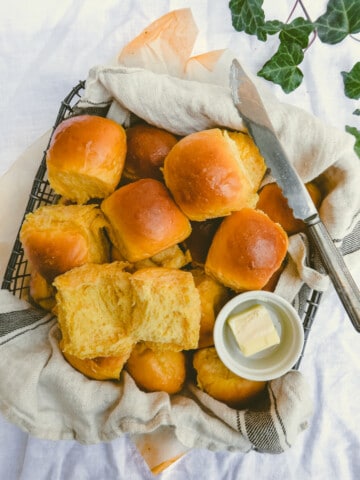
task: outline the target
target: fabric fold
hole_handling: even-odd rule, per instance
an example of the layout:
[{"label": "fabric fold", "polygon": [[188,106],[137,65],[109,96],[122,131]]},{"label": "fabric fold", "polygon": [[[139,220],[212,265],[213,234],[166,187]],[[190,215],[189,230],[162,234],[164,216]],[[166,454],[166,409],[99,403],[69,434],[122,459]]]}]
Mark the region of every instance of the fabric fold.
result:
[{"label": "fabric fold", "polygon": [[[0,365],[0,382],[1,386],[0,407],[6,418],[34,436],[54,440],[73,439],[85,444],[90,444],[111,440],[125,433],[136,434],[150,433],[161,427],[167,426],[173,428],[179,441],[188,448],[192,447],[245,452],[256,449],[277,454],[290,447],[296,440],[296,433],[302,431],[302,425],[309,421],[309,390],[305,380],[299,372],[289,372],[280,380],[270,381],[269,386],[272,400],[265,403],[262,410],[257,409],[240,411],[231,408],[213,399],[189,382],[180,394],[170,396],[163,392],[146,393],[140,390],[127,372],[123,371],[119,381],[97,381],[88,379],[74,369],[65,361],[59,348],[61,334],[55,316],[46,312],[34,309],[5,290],[0,290],[0,355],[12,362],[11,370],[3,360]],[[276,439],[269,432],[279,432],[285,427],[287,443],[276,434]]]}]

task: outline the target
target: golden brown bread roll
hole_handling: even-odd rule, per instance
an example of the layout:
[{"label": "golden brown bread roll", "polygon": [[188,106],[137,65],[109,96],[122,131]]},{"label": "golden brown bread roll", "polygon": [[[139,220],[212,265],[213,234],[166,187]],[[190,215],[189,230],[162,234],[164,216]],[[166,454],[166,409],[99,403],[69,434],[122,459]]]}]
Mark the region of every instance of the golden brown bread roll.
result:
[{"label": "golden brown bread roll", "polygon": [[231,137],[227,131],[215,128],[191,134],[181,139],[172,149],[167,156],[164,163],[164,179],[176,202],[182,210],[191,220],[200,221],[212,218],[225,216],[246,206],[255,206],[257,199],[257,191],[265,170],[265,163],[256,146],[248,136],[240,133]]},{"label": "golden brown bread roll", "polygon": [[131,321],[133,301],[132,288],[130,282],[130,274],[124,270],[128,266],[122,262],[115,262],[110,264],[88,264],[75,268],[56,278],[54,284],[57,291],[56,296],[58,320],[62,336],[60,347],[65,354],[69,354],[81,359],[126,355],[135,342],[131,336]]},{"label": "golden brown bread roll", "polygon": [[33,270],[30,275],[29,292],[30,297],[32,301],[44,309],[50,311],[55,307],[55,290],[51,284],[38,272],[35,270]]},{"label": "golden brown bread roll", "polygon": [[[263,211],[274,221],[280,224],[289,235],[291,235],[302,231],[305,229],[305,225],[303,221],[294,217],[292,209],[289,207],[288,202],[281,189],[276,183],[269,183],[264,186],[259,193],[259,199],[257,204],[257,208]],[[321,199],[321,195],[320,191],[315,184],[310,182],[305,185],[316,207],[320,206]]]},{"label": "golden brown bread roll", "polygon": [[219,226],[221,222],[222,218],[216,218],[200,222],[191,222],[191,226],[192,230],[190,235],[185,241],[185,243],[190,252],[192,259],[194,263],[202,266],[205,262],[207,254],[216,231]]},{"label": "golden brown bread roll", "polygon": [[33,269],[40,273],[50,284],[56,276],[85,263],[103,263],[109,261],[110,247],[104,229],[107,223],[100,209],[94,205],[51,205],[38,208],[35,212],[27,214],[20,231],[20,237],[25,253],[29,260]]},{"label": "golden brown bread roll", "polygon": [[55,129],[46,155],[46,159],[49,182],[54,191],[75,203],[82,204],[93,198],[104,198],[114,191],[119,182],[124,165],[126,153],[126,136],[124,128],[110,119],[89,115],[82,115],[66,119]]},{"label": "golden brown bread roll", "polygon": [[89,378],[97,380],[119,380],[121,372],[130,354],[133,347],[129,344],[128,352],[124,352],[124,354],[120,356],[106,357],[99,357],[91,359],[81,359],[66,352],[62,353],[69,364]]},{"label": "golden brown bread roll", "polygon": [[[176,244],[146,259],[136,262],[132,265],[134,270],[138,270],[142,268],[155,267],[175,268],[180,269],[189,264],[192,260],[191,255],[189,250],[184,250],[177,244]],[[111,251],[111,255],[112,261],[126,261],[124,257],[122,257],[120,253],[116,248],[117,247],[112,247]]]},{"label": "golden brown bread roll", "polygon": [[162,169],[164,162],[166,156],[178,140],[173,134],[157,127],[147,124],[142,123],[132,126],[126,130],[127,144],[127,152],[123,175],[124,177],[134,181],[143,178],[153,178],[159,180],[163,180]]},{"label": "golden brown bread roll", "polygon": [[190,235],[191,231],[190,222],[177,206],[164,185],[159,181],[150,178],[140,180],[121,187],[102,202],[101,208],[110,223],[109,234],[111,241],[125,259],[131,262],[136,262],[152,256],[182,241]]},{"label": "golden brown bread roll", "polygon": [[288,238],[286,233],[280,225],[274,222],[262,211],[248,208],[244,208],[224,219],[214,237],[205,264],[205,271],[220,282],[236,291],[255,290],[263,288],[270,278],[280,267],[286,255],[288,246]]},{"label": "golden brown bread roll", "polygon": [[286,258],[282,263],[280,267],[274,272],[266,284],[262,288],[262,290],[267,291],[274,292],[275,290],[280,277],[286,265]]},{"label": "golden brown bread roll", "polygon": [[138,387],[148,392],[163,391],[172,394],[176,393],[181,390],[186,378],[186,358],[184,352],[164,351],[154,351],[141,343],[137,343],[132,351],[126,365],[126,369],[133,378]]},{"label": "golden brown bread roll", "polygon": [[138,270],[131,276],[130,281],[133,288],[133,317],[132,336],[138,341],[145,341],[150,348],[158,350],[169,350],[177,351],[197,348],[199,339],[201,312],[200,297],[191,273],[175,269],[155,267]]},{"label": "golden brown bread roll", "polygon": [[210,347],[196,351],[193,358],[193,365],[197,373],[197,386],[201,389],[217,400],[222,402],[233,408],[242,408],[246,407],[260,395],[265,390],[266,382],[248,380],[236,375],[227,368],[222,362],[218,356],[215,347]]},{"label": "golden brown bread roll", "polygon": [[205,273],[201,268],[190,270],[194,278],[195,284],[199,292],[201,305],[201,311],[200,332],[198,348],[208,347],[214,345],[213,332],[216,317],[220,310],[230,298],[230,294],[228,289],[212,278],[205,274]]}]

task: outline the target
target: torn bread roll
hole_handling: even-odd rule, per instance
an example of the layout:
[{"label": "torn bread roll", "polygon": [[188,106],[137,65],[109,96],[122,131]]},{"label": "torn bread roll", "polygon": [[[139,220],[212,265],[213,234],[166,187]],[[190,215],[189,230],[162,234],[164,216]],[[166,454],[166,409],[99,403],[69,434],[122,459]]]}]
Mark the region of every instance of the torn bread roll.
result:
[{"label": "torn bread roll", "polygon": [[199,338],[201,311],[199,293],[195,286],[193,278],[190,272],[159,267],[142,269],[132,274],[127,271],[129,264],[122,262],[114,262],[110,264],[86,264],[57,277],[55,281],[58,320],[62,336],[60,346],[63,352],[81,359],[126,355],[131,347],[138,342],[147,342],[147,346],[154,349],[178,351],[197,348]]},{"label": "torn bread roll", "polygon": [[134,299],[132,329],[132,335],[138,341],[146,342],[147,346],[155,350],[170,350],[177,351],[197,348],[199,339],[201,312],[200,296],[190,272],[175,269],[159,268],[147,268],[136,271],[132,276],[130,280],[134,293]]},{"label": "torn bread roll", "polygon": [[41,207],[31,213],[27,214],[20,230],[20,238],[26,255],[30,262],[32,269],[36,271],[50,283],[59,275],[73,268],[89,262],[94,263],[104,263],[109,261],[110,251],[110,245],[105,234],[104,229],[107,223],[100,209],[94,205],[50,205]]},{"label": "torn bread roll", "polygon": [[203,221],[211,218],[222,217],[247,206],[255,206],[258,198],[257,191],[266,169],[265,163],[256,146],[249,136],[241,133],[231,134],[226,130],[217,128],[193,133],[181,139],[172,149],[167,156],[164,163],[164,176],[165,182],[175,201],[190,220],[197,221]]},{"label": "torn bread roll", "polygon": [[90,115],[81,115],[69,118],[60,123],[53,133],[46,156],[46,163],[50,185],[56,193],[75,203],[82,204],[93,198],[105,198],[114,191],[120,180],[124,165],[126,153],[126,135],[123,127],[111,119]]},{"label": "torn bread roll", "polygon": [[69,354],[81,359],[126,355],[135,343],[131,335],[131,321],[133,301],[133,295],[129,272],[124,271],[128,265],[120,261],[109,264],[87,264],[72,270],[56,278],[54,284],[57,291],[56,296],[58,321],[62,336],[60,347],[65,354]]},{"label": "torn bread roll", "polygon": [[249,208],[245,208],[237,212],[235,212],[223,220],[214,237],[208,253],[205,265],[205,272],[236,292],[262,289],[267,283],[271,277],[281,266],[287,252],[288,244],[288,236],[281,226],[273,221],[262,211]]},{"label": "torn bread roll", "polygon": [[150,257],[186,239],[191,234],[191,226],[189,221],[174,202],[165,186],[159,181],[150,178],[139,180],[121,187],[101,203],[101,208],[110,224],[109,233],[111,241],[123,257],[130,262],[137,262]]}]

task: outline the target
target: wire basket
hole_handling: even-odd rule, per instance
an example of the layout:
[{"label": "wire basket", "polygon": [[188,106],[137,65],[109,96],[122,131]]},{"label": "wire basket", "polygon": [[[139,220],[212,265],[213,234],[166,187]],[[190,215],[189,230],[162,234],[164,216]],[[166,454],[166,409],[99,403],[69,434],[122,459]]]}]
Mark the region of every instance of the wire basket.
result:
[{"label": "wire basket", "polygon": [[[29,299],[30,268],[20,241],[18,234],[7,266],[2,284],[2,289],[8,290],[19,298]],[[59,197],[51,188],[47,178],[46,159],[46,152],[49,146],[51,137],[44,153],[39,167],[34,179],[29,199],[25,211],[24,216],[28,213],[33,212],[41,206],[58,203]],[[303,356],[306,344],[321,298],[321,293],[310,288],[304,285],[296,299],[295,306],[303,322],[305,342],[303,351],[294,368],[298,369]],[[52,132],[53,133],[57,126],[66,118],[84,113],[106,115],[107,110],[95,108],[89,111],[80,110],[77,105],[85,85],[85,81],[80,81],[69,93],[61,103],[55,123]]]}]

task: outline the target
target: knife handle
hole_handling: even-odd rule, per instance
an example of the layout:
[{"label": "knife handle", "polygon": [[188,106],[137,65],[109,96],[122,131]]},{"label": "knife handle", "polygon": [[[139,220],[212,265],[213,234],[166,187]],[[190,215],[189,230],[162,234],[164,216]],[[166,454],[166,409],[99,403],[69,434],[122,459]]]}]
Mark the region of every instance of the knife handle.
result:
[{"label": "knife handle", "polygon": [[355,329],[360,333],[360,292],[345,263],[343,258],[333,242],[326,228],[323,223],[320,221],[308,226],[308,232],[320,255],[322,262],[347,313]]}]

